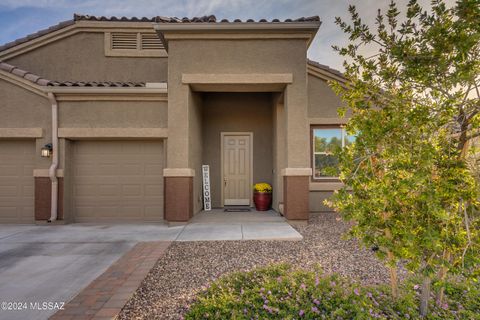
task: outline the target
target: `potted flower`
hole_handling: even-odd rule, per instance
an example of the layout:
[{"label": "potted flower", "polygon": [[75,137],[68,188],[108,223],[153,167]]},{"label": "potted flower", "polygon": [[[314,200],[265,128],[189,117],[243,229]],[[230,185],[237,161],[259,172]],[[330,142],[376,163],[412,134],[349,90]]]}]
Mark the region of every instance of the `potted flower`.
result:
[{"label": "potted flower", "polygon": [[272,199],[272,186],[267,183],[258,183],[254,185],[254,200],[255,206],[257,211],[265,211],[269,210],[271,205]]}]

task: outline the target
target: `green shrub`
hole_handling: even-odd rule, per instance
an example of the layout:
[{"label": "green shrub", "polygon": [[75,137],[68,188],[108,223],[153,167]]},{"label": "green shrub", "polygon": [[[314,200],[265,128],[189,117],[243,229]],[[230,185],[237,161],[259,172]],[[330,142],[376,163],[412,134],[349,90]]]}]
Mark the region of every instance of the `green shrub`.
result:
[{"label": "green shrub", "polygon": [[[293,269],[290,265],[282,264],[258,269],[248,272],[236,272],[223,277],[199,294],[187,313],[184,319],[360,319],[419,319],[417,308],[418,304],[418,289],[413,280],[407,282],[401,289],[400,298],[395,302],[391,299],[389,286],[371,286],[363,287],[337,275],[323,275],[319,267],[312,271]],[[433,306],[427,319],[480,319],[479,285],[469,288],[464,285],[448,285],[446,292],[448,305],[440,306]]]}]

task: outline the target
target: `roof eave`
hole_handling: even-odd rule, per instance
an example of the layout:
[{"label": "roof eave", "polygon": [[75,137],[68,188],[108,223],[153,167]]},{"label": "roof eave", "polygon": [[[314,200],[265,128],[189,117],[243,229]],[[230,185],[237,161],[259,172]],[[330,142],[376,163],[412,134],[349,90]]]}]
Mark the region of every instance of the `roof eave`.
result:
[{"label": "roof eave", "polygon": [[166,83],[164,86],[158,88],[146,87],[67,87],[49,86],[45,86],[43,90],[46,92],[51,92],[57,94],[83,94],[81,93],[90,94],[108,94],[112,93],[133,94],[167,94],[168,92]]},{"label": "roof eave", "polygon": [[307,60],[307,70],[310,74],[322,79],[326,81],[336,81],[342,84],[343,85],[347,83],[347,80],[343,74],[339,71],[326,66],[323,69],[321,66],[318,62],[310,60]]},{"label": "roof eave", "polygon": [[247,23],[243,22],[229,22],[209,23],[201,22],[197,23],[193,22],[187,23],[155,23],[154,26],[155,30],[162,32],[169,31],[209,31],[207,30],[216,31],[229,31],[262,30],[280,30],[284,31],[289,29],[298,31],[299,30],[308,30],[316,32],[319,28],[321,24],[321,21],[312,21],[310,22],[274,22],[270,23],[260,22],[251,22]]},{"label": "roof eave", "polygon": [[229,22],[207,23],[203,22],[175,23],[155,23],[154,28],[159,35],[168,52],[168,44],[169,38],[165,36],[166,34],[183,33],[198,34],[203,33],[207,34],[216,33],[233,33],[237,32],[242,33],[304,33],[308,34],[308,45],[309,47],[322,23],[321,21],[311,21],[307,22],[247,22]]}]

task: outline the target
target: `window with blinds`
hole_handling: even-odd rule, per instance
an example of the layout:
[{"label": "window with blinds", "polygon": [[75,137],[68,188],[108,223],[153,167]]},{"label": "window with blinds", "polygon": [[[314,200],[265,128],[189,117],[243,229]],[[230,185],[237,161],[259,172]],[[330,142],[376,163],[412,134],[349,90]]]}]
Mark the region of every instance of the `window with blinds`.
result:
[{"label": "window with blinds", "polygon": [[157,34],[152,32],[107,32],[105,35],[105,52],[106,56],[167,56],[163,44]]}]

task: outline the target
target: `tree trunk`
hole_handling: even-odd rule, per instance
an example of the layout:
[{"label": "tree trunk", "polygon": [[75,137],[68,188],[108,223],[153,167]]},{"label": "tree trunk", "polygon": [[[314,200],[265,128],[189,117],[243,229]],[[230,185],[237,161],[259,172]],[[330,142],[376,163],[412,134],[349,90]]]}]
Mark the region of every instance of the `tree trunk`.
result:
[{"label": "tree trunk", "polygon": [[421,317],[425,317],[428,313],[428,305],[430,296],[430,292],[431,288],[430,289],[431,280],[429,276],[424,276],[421,289],[420,304],[420,315]]},{"label": "tree trunk", "polygon": [[[390,277],[391,289],[392,297],[395,299],[399,298],[398,297],[398,286],[397,267],[395,266],[389,266]],[[389,261],[393,261],[394,260],[393,253],[390,251],[387,252],[388,259]]]},{"label": "tree trunk", "polygon": [[[442,285],[436,297],[437,302],[441,305],[442,303],[443,305],[444,295],[444,285]],[[439,272],[438,277],[440,281],[444,281],[446,277],[447,271],[448,273],[448,268],[444,266],[444,267],[441,268]],[[450,252],[449,252],[445,250],[443,255],[443,259],[449,261],[450,259]]]},{"label": "tree trunk", "polygon": [[[392,298],[397,299],[398,297],[398,287],[397,270],[396,263],[393,267],[392,265],[395,261],[394,255],[392,251],[388,249],[387,250],[387,257],[389,264],[390,278]],[[392,239],[392,235],[390,229],[386,228],[388,229],[385,229],[385,235],[388,239]],[[388,217],[388,215],[384,214],[385,221]]]}]

